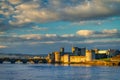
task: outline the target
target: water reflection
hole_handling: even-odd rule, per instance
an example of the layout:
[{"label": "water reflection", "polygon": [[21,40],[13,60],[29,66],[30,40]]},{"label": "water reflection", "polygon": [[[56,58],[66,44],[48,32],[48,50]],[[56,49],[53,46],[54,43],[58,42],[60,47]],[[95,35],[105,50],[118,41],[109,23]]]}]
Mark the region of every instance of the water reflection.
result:
[{"label": "water reflection", "polygon": [[56,66],[68,66],[81,67],[82,66],[87,67],[91,67],[91,65],[83,64],[53,64]]},{"label": "water reflection", "polygon": [[22,64],[0,64],[0,80],[50,80],[48,79],[57,80],[119,80],[119,77],[118,77],[120,73],[120,67],[107,67],[103,66],[105,67],[95,66],[84,65],[76,64],[54,64],[56,65],[52,64],[24,64],[26,65]]}]

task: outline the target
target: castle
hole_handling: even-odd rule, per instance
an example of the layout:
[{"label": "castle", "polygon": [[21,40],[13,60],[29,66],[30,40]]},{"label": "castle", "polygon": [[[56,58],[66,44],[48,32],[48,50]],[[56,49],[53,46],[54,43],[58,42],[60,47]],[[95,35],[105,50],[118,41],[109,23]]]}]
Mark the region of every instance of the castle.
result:
[{"label": "castle", "polygon": [[63,47],[62,49],[61,47],[60,51],[56,51],[50,54],[48,54],[47,59],[49,63],[79,63],[89,61],[93,61],[95,58],[95,51],[93,50],[88,50],[85,48],[72,47],[72,52],[65,52]]}]

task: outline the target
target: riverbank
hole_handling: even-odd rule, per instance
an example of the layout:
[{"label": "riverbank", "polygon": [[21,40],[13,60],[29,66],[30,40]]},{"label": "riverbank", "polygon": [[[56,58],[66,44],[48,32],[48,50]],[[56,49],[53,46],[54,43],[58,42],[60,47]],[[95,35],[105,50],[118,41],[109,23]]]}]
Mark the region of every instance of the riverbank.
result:
[{"label": "riverbank", "polygon": [[[100,60],[97,60],[93,61],[85,62],[73,63],[57,63],[59,64],[63,64],[74,65],[75,64],[84,65],[97,66],[120,66],[120,61],[104,61]],[[55,62],[55,64],[56,64],[56,63]]]},{"label": "riverbank", "polygon": [[118,61],[93,61],[89,62],[86,62],[84,63],[90,65],[95,66],[93,65],[102,66],[120,66],[120,62]]}]

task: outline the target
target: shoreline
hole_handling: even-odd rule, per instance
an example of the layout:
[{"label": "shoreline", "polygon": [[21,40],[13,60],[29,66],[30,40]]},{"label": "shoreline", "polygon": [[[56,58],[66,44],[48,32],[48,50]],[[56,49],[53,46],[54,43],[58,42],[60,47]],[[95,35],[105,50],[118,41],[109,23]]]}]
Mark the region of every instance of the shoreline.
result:
[{"label": "shoreline", "polygon": [[80,62],[69,63],[71,62],[67,63],[69,62],[65,63],[61,62],[57,63],[59,62],[52,63],[48,63],[51,64],[55,64],[62,65],[60,64],[65,65],[75,65],[73,64],[78,65],[82,65],[95,66],[120,66],[120,61],[100,61],[96,60],[98,61],[94,61]]}]

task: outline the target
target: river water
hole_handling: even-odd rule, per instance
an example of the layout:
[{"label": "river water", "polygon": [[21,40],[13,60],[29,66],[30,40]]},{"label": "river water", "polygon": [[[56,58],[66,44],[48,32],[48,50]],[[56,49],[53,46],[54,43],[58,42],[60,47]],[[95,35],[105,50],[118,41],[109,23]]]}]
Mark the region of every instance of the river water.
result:
[{"label": "river water", "polygon": [[60,65],[44,64],[0,64],[0,80],[120,80],[120,67],[113,67],[93,66],[77,65]]}]

